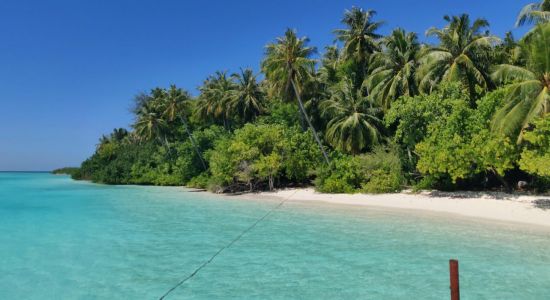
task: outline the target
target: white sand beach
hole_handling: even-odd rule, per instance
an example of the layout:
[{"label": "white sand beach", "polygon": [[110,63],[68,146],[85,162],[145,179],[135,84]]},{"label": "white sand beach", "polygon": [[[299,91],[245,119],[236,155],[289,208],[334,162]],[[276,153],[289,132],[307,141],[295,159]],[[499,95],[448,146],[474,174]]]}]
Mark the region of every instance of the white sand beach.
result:
[{"label": "white sand beach", "polygon": [[406,192],[391,194],[328,194],[318,193],[312,188],[302,188],[298,189],[286,189],[273,192],[264,192],[253,195],[254,199],[258,197],[285,199],[289,201],[318,201],[337,204],[370,206],[394,209],[406,209],[419,210],[428,212],[453,214],[461,216],[480,218],[490,220],[508,222],[513,222],[550,227],[550,196],[520,195],[486,192],[441,192],[437,191],[416,193]]}]

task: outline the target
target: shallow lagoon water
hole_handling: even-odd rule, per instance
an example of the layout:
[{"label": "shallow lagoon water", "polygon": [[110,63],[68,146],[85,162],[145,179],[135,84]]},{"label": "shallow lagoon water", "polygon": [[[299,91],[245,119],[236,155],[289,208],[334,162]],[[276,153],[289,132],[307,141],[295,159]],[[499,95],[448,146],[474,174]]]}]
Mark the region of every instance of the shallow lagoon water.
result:
[{"label": "shallow lagoon water", "polygon": [[[511,224],[499,224],[442,215],[431,215],[415,212],[304,202],[287,202],[215,259],[194,277],[171,293],[168,299],[448,299],[448,258],[458,258],[460,262],[462,299],[550,299],[550,230]],[[270,200],[257,201],[190,192],[180,188],[108,186],[72,181],[68,177],[36,173],[0,173],[0,299],[157,299],[279,202]]]}]

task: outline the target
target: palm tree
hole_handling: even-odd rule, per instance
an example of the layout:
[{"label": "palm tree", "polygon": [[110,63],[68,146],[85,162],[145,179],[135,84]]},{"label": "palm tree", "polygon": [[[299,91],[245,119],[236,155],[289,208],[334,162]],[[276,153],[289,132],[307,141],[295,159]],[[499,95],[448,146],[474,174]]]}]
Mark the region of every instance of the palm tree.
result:
[{"label": "palm tree", "polygon": [[365,10],[353,6],[351,10],[346,10],[341,21],[348,28],[333,30],[338,40],[344,43],[343,50],[344,57],[347,59],[352,59],[356,61],[359,67],[359,76],[361,81],[363,80],[366,73],[367,63],[370,55],[379,49],[379,45],[378,41],[382,36],[376,33],[376,32],[383,23],[381,22],[373,22],[371,18],[377,13],[373,10]]},{"label": "palm tree", "polygon": [[419,63],[419,56],[421,48],[415,33],[407,33],[402,29],[395,29],[392,34],[384,39],[383,43],[385,47],[385,52],[375,53],[372,57],[372,71],[365,83],[373,98],[384,110],[389,109],[391,102],[399,97],[403,95],[413,96],[418,94],[418,87],[416,81],[416,73]]},{"label": "palm tree", "polygon": [[336,45],[326,46],[321,62],[321,67],[319,68],[318,75],[319,80],[325,85],[329,86],[338,82],[338,71],[340,63],[340,49]]},{"label": "palm tree", "polygon": [[522,140],[523,133],[522,130],[528,127],[531,121],[538,116],[543,116],[550,113],[550,23],[538,25],[532,33],[531,39],[523,45],[527,61],[527,65],[525,68],[517,66],[504,64],[496,67],[492,75],[496,82],[511,83],[508,87],[508,92],[505,106],[497,111],[493,119],[493,129],[510,136],[516,136],[519,144]]},{"label": "palm tree", "polygon": [[256,77],[251,69],[247,68],[238,73],[231,75],[236,83],[236,87],[229,102],[230,109],[240,115],[244,122],[249,122],[266,110],[265,109],[263,104],[264,98],[263,93],[258,82],[257,83]]},{"label": "palm tree", "polygon": [[439,46],[428,49],[428,53],[424,56],[419,73],[421,79],[420,84],[420,88],[425,91],[430,91],[438,84],[443,81],[462,81],[469,89],[471,98],[474,99],[476,93],[475,89],[476,85],[486,89],[491,85],[489,73],[490,52],[491,48],[499,39],[481,30],[489,25],[487,21],[483,19],[477,19],[471,24],[468,14],[462,14],[461,16],[443,17],[449,24],[442,29],[432,28],[427,31],[426,36],[434,36],[438,38],[440,43]]},{"label": "palm tree", "polygon": [[550,21],[550,0],[543,0],[538,3],[531,3],[523,7],[518,16],[516,23],[516,27],[522,26],[526,24],[538,24],[548,22]]},{"label": "palm tree", "polygon": [[234,84],[227,75],[227,72],[218,71],[213,75],[209,76],[205,81],[203,85],[200,89],[201,93],[199,102],[195,112],[204,118],[211,118],[214,120],[221,120],[226,130],[229,126],[229,121],[231,113],[227,106],[231,99],[232,92],[234,89]]},{"label": "palm tree", "polygon": [[329,163],[329,158],[305,109],[301,97],[303,84],[311,77],[314,71],[315,61],[310,58],[315,51],[315,48],[307,46],[309,39],[305,37],[303,38],[298,38],[294,30],[289,29],[285,32],[285,36],[277,38],[276,43],[271,43],[266,46],[266,56],[262,63],[262,69],[271,86],[270,88],[285,99],[294,99],[298,102],[301,113],[312,131],[314,137],[327,163]]},{"label": "palm tree", "polygon": [[380,139],[380,127],[382,122],[376,115],[381,111],[374,107],[368,97],[363,95],[359,89],[355,89],[351,79],[345,77],[338,85],[334,86],[331,98],[322,103],[323,114],[327,115],[330,119],[327,127],[326,138],[335,147],[352,154],[357,154],[366,148],[379,143]]},{"label": "palm tree", "polygon": [[111,139],[107,136],[103,134],[100,138],[98,144],[96,144],[96,152],[100,152],[105,146],[106,145],[111,143]]},{"label": "palm tree", "polygon": [[166,134],[167,128],[167,124],[156,102],[151,101],[144,104],[139,111],[137,116],[137,120],[133,126],[137,135],[143,141],[151,141],[156,140],[162,143],[164,143],[167,148],[168,143]]},{"label": "palm tree", "polygon": [[164,110],[163,114],[169,122],[172,122],[178,118],[181,122],[196,153],[205,171],[208,170],[202,156],[199,148],[189,128],[186,116],[186,111],[185,107],[187,103],[191,98],[191,95],[187,92],[181,89],[176,87],[175,85],[171,85],[164,99]]},{"label": "palm tree", "polygon": [[120,142],[125,138],[127,137],[129,133],[128,132],[125,128],[115,128],[111,134],[109,139],[116,142]]}]

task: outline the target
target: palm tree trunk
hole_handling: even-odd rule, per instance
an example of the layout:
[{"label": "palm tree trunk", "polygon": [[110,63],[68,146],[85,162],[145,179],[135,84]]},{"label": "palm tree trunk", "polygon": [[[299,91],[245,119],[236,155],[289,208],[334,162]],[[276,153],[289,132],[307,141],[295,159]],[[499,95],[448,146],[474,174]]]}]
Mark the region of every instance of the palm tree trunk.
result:
[{"label": "palm tree trunk", "polygon": [[330,162],[327,154],[319,138],[317,133],[312,124],[306,112],[303,104],[301,100],[300,94],[295,83],[293,79],[291,79],[291,83],[293,87],[299,106],[304,118],[308,124],[311,129],[315,139],[324,157],[326,163],[330,165]]},{"label": "palm tree trunk", "polygon": [[179,118],[181,119],[181,120],[185,130],[188,135],[190,142],[191,142],[194,149],[200,160],[204,170],[205,172],[207,169],[205,162],[203,159],[198,146],[190,131],[186,121],[184,117],[183,116]]},{"label": "palm tree trunk", "polygon": [[161,138],[161,143],[163,143],[165,148],[166,149],[169,161],[172,161],[172,149],[170,148],[168,140],[166,135],[164,135],[163,140],[163,142]]}]

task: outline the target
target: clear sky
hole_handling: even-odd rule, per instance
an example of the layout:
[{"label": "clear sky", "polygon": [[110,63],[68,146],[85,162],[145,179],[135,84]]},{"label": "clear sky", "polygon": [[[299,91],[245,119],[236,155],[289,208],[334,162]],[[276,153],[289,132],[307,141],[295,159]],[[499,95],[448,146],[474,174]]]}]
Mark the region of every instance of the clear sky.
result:
[{"label": "clear sky", "polygon": [[[442,15],[467,12],[473,17],[484,17],[490,22],[492,32],[499,36],[512,29],[518,11],[530,0],[366,0],[362,1],[334,0],[223,1],[219,0],[186,1],[56,0],[1,0],[0,5],[0,170],[50,170],[57,167],[76,166],[93,152],[100,135],[109,132],[116,127],[127,127],[132,119],[128,109],[135,94],[157,86],[165,87],[173,83],[194,93],[205,77],[217,70],[237,71],[239,67],[251,67],[257,70],[266,44],[282,34],[287,27],[296,28],[299,34],[309,36],[312,44],[321,50],[334,41],[332,30],[341,27],[339,22],[345,9],[355,6],[374,9],[378,12],[377,19],[386,21],[380,32],[387,33],[396,27],[418,32],[421,38],[428,27],[445,25]],[[518,37],[523,31],[514,30]]]}]

